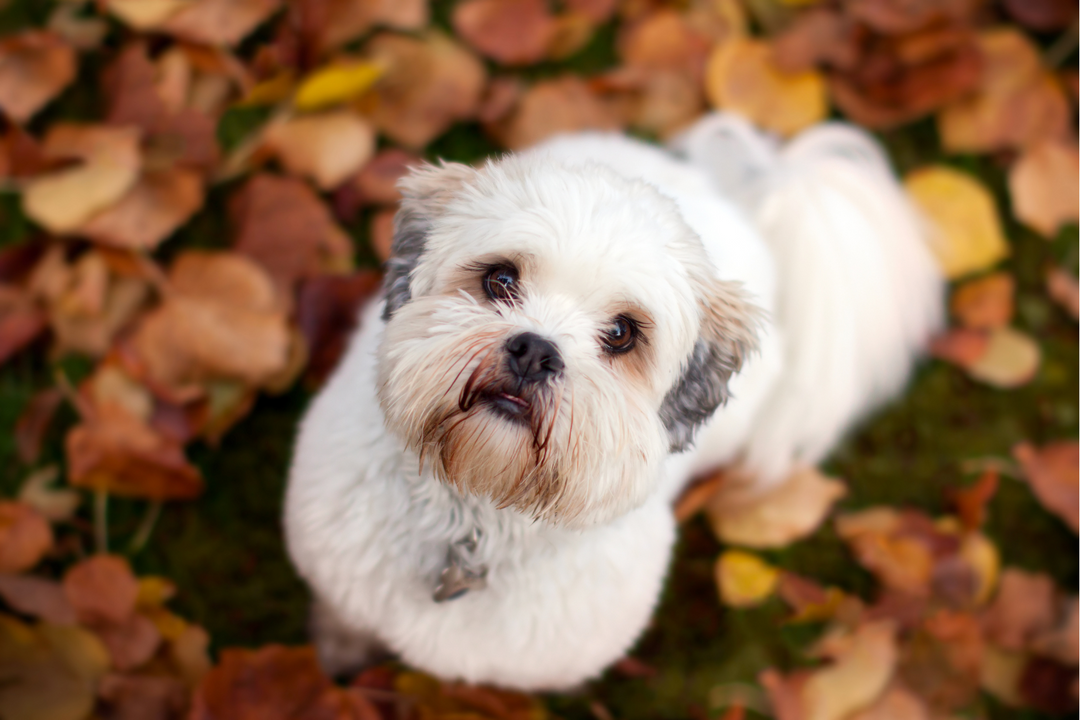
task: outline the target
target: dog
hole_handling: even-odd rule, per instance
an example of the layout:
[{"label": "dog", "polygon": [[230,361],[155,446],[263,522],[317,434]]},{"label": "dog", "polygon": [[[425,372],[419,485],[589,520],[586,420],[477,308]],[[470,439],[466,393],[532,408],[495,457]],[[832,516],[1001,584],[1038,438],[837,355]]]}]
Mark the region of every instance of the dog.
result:
[{"label": "dog", "polygon": [[855,128],[831,124],[815,127],[783,146],[734,116],[713,113],[663,149],[615,133],[565,135],[475,168],[449,162],[416,168],[400,183],[403,192],[381,301],[367,308],[342,362],[302,419],[286,496],[285,527],[290,558],[313,592],[312,632],[322,663],[332,674],[354,670],[386,652],[441,678],[527,690],[566,690],[596,676],[630,649],[656,608],[676,534],[672,503],[692,477],[723,464],[763,491],[800,466],[818,463],[855,421],[901,391],[926,340],[942,323],[943,279],[927,245],[928,230],[906,199],[875,141]]}]

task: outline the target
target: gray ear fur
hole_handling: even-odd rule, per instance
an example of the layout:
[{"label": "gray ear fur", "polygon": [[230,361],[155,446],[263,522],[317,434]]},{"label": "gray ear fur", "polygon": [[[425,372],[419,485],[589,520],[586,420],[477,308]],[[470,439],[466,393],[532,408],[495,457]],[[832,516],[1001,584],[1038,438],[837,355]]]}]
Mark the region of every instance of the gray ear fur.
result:
[{"label": "gray ear fur", "polygon": [[445,162],[439,165],[426,164],[414,169],[398,183],[404,197],[395,219],[391,255],[385,266],[384,291],[386,302],[382,320],[389,320],[394,313],[411,299],[410,276],[425,251],[427,237],[432,223],[444,210],[446,205],[457,191],[475,174],[475,170],[463,164]]},{"label": "gray ear fur", "polygon": [[690,448],[695,432],[728,398],[728,381],[732,374],[739,371],[746,357],[757,349],[757,333],[759,310],[748,300],[738,284],[715,281],[703,302],[703,317],[700,335],[688,359],[682,374],[666,395],[660,409],[660,416],[669,434],[672,453]]}]

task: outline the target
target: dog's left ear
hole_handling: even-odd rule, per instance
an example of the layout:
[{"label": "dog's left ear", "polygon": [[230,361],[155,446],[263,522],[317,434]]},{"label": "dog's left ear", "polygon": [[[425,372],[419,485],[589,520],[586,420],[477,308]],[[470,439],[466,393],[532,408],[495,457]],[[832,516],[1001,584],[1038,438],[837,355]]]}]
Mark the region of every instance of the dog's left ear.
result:
[{"label": "dog's left ear", "polygon": [[666,395],[660,409],[660,416],[668,432],[673,453],[690,447],[695,432],[728,397],[728,381],[731,375],[739,371],[746,357],[757,349],[757,334],[760,311],[748,298],[739,283],[711,280],[699,296],[702,312],[702,320],[700,334],[679,378]]},{"label": "dog's left ear", "polygon": [[432,223],[443,213],[447,204],[469,179],[476,175],[476,170],[464,164],[444,162],[438,165],[426,164],[415,168],[397,183],[403,195],[400,208],[395,217],[391,253],[385,268],[384,288],[386,299],[383,320],[389,320],[393,313],[411,299],[410,276],[423,254]]}]

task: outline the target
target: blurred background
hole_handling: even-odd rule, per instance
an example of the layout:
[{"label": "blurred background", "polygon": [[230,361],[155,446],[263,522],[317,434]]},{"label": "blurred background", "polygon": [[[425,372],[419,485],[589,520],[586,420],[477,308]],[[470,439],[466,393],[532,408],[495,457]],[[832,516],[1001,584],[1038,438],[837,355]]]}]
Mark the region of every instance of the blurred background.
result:
[{"label": "blurred background", "polygon": [[[0,717],[23,718],[328,717],[808,718],[1034,718],[1075,716],[1077,700],[1077,202],[1077,3],[1050,0],[0,0]],[[622,130],[661,143],[713,108],[737,112],[782,139],[829,118],[860,124],[882,141],[911,198],[934,224],[934,251],[951,281],[949,325],[903,398],[864,424],[813,478],[795,478],[763,507],[729,507],[717,499],[723,473],[706,479],[679,504],[683,533],[660,611],[631,657],[574,694],[538,698],[450,687],[392,664],[364,674],[346,691],[329,684],[304,648],[307,595],[283,553],[280,525],[281,496],[297,418],[338,358],[360,307],[377,295],[402,173],[425,158],[473,162],[574,129]]]}]

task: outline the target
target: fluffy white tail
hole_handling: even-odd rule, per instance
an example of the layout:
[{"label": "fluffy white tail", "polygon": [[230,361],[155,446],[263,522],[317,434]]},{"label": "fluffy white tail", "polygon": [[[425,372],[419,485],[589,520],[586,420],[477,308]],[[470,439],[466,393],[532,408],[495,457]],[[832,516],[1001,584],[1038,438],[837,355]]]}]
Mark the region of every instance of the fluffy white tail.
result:
[{"label": "fluffy white tail", "polygon": [[743,461],[764,483],[780,479],[796,464],[815,464],[822,460],[853,422],[900,391],[929,336],[943,323],[943,278],[925,243],[925,225],[897,183],[879,146],[867,133],[837,122],[817,126],[782,146],[736,116],[713,113],[676,141],[676,149],[709,174],[725,194],[743,205],[773,252],[777,266],[778,292],[774,321],[783,345],[784,373],[756,419]]}]

